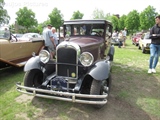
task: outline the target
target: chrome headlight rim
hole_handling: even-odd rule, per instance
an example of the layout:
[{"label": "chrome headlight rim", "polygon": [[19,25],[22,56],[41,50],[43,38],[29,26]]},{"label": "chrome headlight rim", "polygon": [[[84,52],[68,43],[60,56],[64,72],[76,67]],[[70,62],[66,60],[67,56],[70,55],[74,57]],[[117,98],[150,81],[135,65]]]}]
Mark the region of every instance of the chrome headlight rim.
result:
[{"label": "chrome headlight rim", "polygon": [[[83,52],[80,56],[79,61],[80,59],[81,64],[86,67],[88,67],[92,65],[94,61],[94,58],[92,54],[88,52]],[[88,59],[86,58],[89,57]],[[87,60],[90,59],[89,61]]]},{"label": "chrome headlight rim", "polygon": [[46,64],[50,59],[50,53],[46,50],[41,50],[39,53],[39,58],[42,63]]}]

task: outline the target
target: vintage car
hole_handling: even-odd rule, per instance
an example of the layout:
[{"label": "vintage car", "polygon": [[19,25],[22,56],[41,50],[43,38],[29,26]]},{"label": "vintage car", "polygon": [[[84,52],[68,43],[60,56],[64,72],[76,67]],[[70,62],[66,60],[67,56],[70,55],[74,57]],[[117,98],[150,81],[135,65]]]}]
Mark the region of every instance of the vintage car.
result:
[{"label": "vintage car", "polygon": [[63,27],[64,29],[64,41],[59,44],[56,48],[56,59],[50,59],[50,53],[46,50],[42,50],[39,54],[39,56],[34,56],[30,59],[29,59],[24,68],[25,73],[24,80],[24,86],[19,83],[16,84],[18,91],[27,94],[35,96],[66,101],[74,102],[79,103],[90,104],[97,108],[100,108],[106,104],[110,89],[111,83],[111,74],[112,62],[114,58],[114,46],[111,46],[110,43],[112,32],[112,26],[111,22],[104,20],[72,20],[70,21],[64,21]]},{"label": "vintage car", "polygon": [[140,32],[136,33],[136,34],[132,36],[132,44],[138,46],[139,42],[139,40],[142,38],[140,37],[144,34],[141,32]]},{"label": "vintage car", "polygon": [[40,39],[38,38],[42,39],[42,36],[40,34],[36,33],[24,33],[26,34],[22,34],[24,35],[20,37],[19,36],[18,41],[32,41],[32,40],[37,38]]},{"label": "vintage car", "polygon": [[[0,69],[5,67],[12,66],[20,67],[24,66],[28,59],[32,57],[32,53],[38,55],[43,45],[44,41],[41,37],[41,39],[34,39],[31,41],[26,41],[20,42],[22,41],[17,41],[17,37],[10,33],[10,32],[8,27],[0,27]],[[13,36],[16,39],[12,41]]]},{"label": "vintage car", "polygon": [[151,33],[148,32],[143,34],[141,39],[139,40],[139,44],[138,49],[141,49],[143,54],[144,53],[151,51],[150,50],[151,38],[150,40],[149,35]]},{"label": "vintage car", "polygon": [[111,40],[111,44],[114,45],[119,45],[119,41],[118,37],[112,37]]}]

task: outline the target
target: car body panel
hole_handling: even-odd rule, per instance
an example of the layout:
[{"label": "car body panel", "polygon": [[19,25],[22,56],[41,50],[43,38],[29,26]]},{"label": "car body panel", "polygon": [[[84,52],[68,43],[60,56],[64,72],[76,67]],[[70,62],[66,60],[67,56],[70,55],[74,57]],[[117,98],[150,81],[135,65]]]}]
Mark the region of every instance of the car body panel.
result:
[{"label": "car body panel", "polygon": [[136,33],[133,37],[132,35],[132,44],[136,45],[137,47],[139,43],[139,41],[141,38],[143,34],[142,32],[138,32],[140,33]]},{"label": "car body panel", "polygon": [[145,53],[145,51],[149,51],[150,49],[151,39],[149,38],[149,34],[151,33],[148,32],[146,33],[144,33],[142,37],[139,41],[139,49],[142,49],[142,52]]},{"label": "car body panel", "polygon": [[31,41],[18,41],[6,40],[5,38],[1,38],[0,41],[0,68],[6,67],[11,65],[13,66],[20,67],[24,66],[27,60],[31,57],[33,52],[36,54],[34,55],[38,55],[38,54],[44,44],[44,40],[41,38],[36,39],[36,38]]}]

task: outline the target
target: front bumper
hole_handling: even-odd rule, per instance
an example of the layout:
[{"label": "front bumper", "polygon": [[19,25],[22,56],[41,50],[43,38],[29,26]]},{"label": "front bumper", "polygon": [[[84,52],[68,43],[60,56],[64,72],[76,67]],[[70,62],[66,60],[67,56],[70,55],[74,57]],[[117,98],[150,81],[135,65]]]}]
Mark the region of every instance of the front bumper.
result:
[{"label": "front bumper", "polygon": [[[39,97],[53,99],[65,101],[78,103],[89,104],[99,105],[103,105],[107,103],[107,98],[108,94],[102,95],[98,95],[82,94],[65,92],[50,90],[35,88],[27,87],[23,86],[19,83],[16,84],[17,88],[17,92],[18,91],[22,93],[31,95]],[[25,90],[28,90],[32,92],[28,92]]]}]

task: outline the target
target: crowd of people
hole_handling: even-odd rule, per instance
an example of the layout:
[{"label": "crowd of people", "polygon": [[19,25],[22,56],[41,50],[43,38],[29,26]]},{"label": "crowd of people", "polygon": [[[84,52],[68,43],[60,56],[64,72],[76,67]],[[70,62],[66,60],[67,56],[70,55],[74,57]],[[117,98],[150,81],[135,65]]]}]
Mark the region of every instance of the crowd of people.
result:
[{"label": "crowd of people", "polygon": [[125,27],[124,30],[120,30],[120,32],[119,32],[115,30],[112,35],[112,37],[117,37],[119,41],[119,43],[118,47],[120,48],[122,47],[120,46],[125,47],[125,43],[127,38],[127,31]]},{"label": "crowd of people", "polygon": [[[160,15],[159,15],[155,17],[155,24],[150,30],[150,36],[149,38],[151,39],[150,50],[149,66],[148,72],[149,74],[152,73],[156,73],[156,67],[158,63],[160,55]],[[122,32],[122,30],[119,32],[114,31],[112,35],[112,37],[118,37],[119,43],[118,47],[120,48],[122,47],[120,46],[125,47],[125,43],[127,34],[126,27]]]}]

